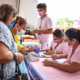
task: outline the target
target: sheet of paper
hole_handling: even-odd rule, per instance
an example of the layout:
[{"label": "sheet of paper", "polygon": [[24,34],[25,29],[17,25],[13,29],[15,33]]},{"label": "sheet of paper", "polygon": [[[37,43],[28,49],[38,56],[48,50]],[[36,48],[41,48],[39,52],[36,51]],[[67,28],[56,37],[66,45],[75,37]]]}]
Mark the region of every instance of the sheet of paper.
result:
[{"label": "sheet of paper", "polygon": [[50,58],[52,55],[46,55],[42,53],[40,53],[40,57]]},{"label": "sheet of paper", "polygon": [[54,61],[59,63],[63,63],[67,61],[67,59],[63,58],[61,59],[55,59],[57,60],[51,59]]}]

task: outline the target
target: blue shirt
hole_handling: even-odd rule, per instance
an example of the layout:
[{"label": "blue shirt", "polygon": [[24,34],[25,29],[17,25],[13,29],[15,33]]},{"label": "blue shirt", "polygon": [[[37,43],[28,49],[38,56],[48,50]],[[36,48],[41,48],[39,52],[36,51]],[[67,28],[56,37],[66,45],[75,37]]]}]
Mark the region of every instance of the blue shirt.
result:
[{"label": "blue shirt", "polygon": [[[0,41],[2,41],[6,46],[7,44],[7,47],[9,48],[9,52],[10,50],[13,54],[14,53],[18,52],[17,47],[11,35],[7,26],[1,21],[0,22]],[[4,71],[4,78],[8,79],[14,76],[15,74],[15,61],[11,61],[10,63],[4,64],[3,73]],[[0,66],[1,68],[1,63]],[[0,68],[0,70],[1,70],[1,69]]]}]

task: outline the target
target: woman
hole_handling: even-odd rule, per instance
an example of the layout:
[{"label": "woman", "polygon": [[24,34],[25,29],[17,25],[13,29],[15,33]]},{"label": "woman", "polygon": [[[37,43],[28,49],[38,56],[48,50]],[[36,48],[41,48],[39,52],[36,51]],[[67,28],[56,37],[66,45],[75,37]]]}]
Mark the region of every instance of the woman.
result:
[{"label": "woman", "polygon": [[[10,29],[11,34],[15,42],[20,53],[23,53],[21,54],[25,55],[27,51],[30,51],[30,48],[29,50],[24,47],[20,44],[20,35],[23,35],[25,32],[27,27],[27,23],[25,19],[21,17],[17,16],[16,20],[15,20],[14,24]],[[29,80],[30,80],[30,77],[29,77],[27,69],[25,64],[23,60],[22,62],[19,66],[22,73],[27,73],[28,77]]]},{"label": "woman", "polygon": [[17,47],[20,53],[21,52],[23,55],[26,54],[27,51],[30,51],[30,49],[27,49],[20,44],[20,35],[24,35],[25,31],[26,33],[27,24],[26,20],[24,18],[17,16],[16,21],[15,19],[14,25],[10,28],[10,32],[13,38],[16,43]]},{"label": "woman", "polygon": [[[18,52],[16,45],[11,35],[10,34],[9,29],[8,31],[8,27],[9,23],[13,16],[12,14],[16,11],[15,10],[12,5],[7,4],[4,4],[0,5],[0,63],[5,63],[4,64],[3,70],[4,78],[4,79],[8,79],[14,76],[15,74],[15,63],[13,53],[15,53],[17,57],[18,62],[21,63],[23,59],[23,55],[19,53]],[[1,64],[0,65],[1,68]]]},{"label": "woman", "polygon": [[64,34],[60,29],[56,29],[53,33],[53,41],[52,41],[50,49],[46,49],[46,53],[43,54],[51,55],[55,53],[58,54],[67,53],[67,48],[68,50],[67,45],[64,41]]},{"label": "woman", "polygon": [[[46,60],[44,61],[44,65],[47,66],[53,66],[64,71],[66,71],[72,73],[80,70],[80,30],[73,28],[69,29],[65,32],[65,37],[64,37],[66,42],[67,42],[69,46],[68,53],[69,54],[61,54],[60,53],[59,58],[66,58],[69,60],[67,62],[69,63],[63,64],[65,63],[60,64],[62,63],[53,62],[55,61]],[[55,54],[53,56],[55,59]]]}]

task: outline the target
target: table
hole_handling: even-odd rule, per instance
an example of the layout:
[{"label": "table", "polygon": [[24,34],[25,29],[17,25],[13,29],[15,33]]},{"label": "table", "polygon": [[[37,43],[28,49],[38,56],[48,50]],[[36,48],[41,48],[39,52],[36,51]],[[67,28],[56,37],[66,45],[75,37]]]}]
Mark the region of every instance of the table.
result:
[{"label": "table", "polygon": [[40,58],[40,60],[36,62],[30,62],[25,56],[25,62],[28,69],[29,73],[33,79],[34,80],[80,80],[80,71],[73,73],[69,73],[58,69],[54,67],[46,66],[44,66],[42,62],[45,58]]}]

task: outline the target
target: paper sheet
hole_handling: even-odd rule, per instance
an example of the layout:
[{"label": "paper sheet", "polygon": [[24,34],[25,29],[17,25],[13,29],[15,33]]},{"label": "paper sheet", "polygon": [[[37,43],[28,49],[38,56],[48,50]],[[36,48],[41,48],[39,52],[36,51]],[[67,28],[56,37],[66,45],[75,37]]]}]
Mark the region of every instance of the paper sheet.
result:
[{"label": "paper sheet", "polygon": [[60,63],[64,63],[68,60],[64,58],[60,59],[55,59],[57,60],[51,59],[54,61]]},{"label": "paper sheet", "polygon": [[42,53],[41,52],[40,57],[49,58],[51,58],[52,55],[46,55]]}]

